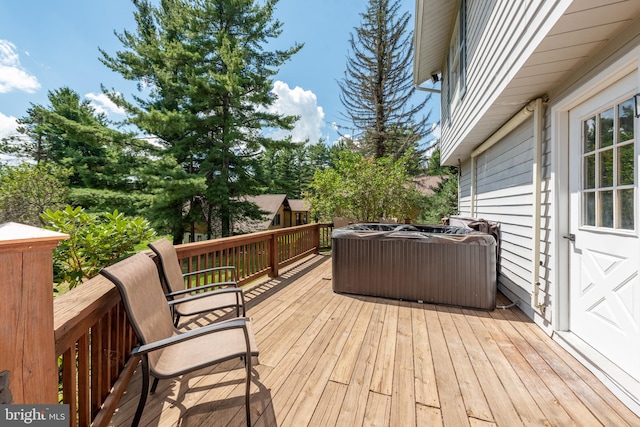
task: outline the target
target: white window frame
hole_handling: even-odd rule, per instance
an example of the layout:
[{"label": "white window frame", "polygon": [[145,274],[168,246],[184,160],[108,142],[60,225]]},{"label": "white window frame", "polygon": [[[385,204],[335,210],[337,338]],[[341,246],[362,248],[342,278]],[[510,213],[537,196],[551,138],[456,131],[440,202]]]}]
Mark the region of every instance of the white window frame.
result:
[{"label": "white window frame", "polygon": [[[638,226],[635,221],[636,215],[636,197],[635,190],[637,177],[635,161],[637,150],[637,130],[635,124],[637,119],[633,118],[633,139],[619,141],[619,131],[621,127],[619,123],[621,105],[626,102],[634,100],[631,94],[626,94],[602,107],[589,116],[581,120],[581,139],[580,186],[581,190],[580,213],[580,228],[591,229],[601,229],[610,232],[635,233]],[[618,183],[619,175],[619,148],[632,145],[634,152],[633,157],[634,163],[633,168],[634,172],[633,183],[629,184],[622,184]],[[634,191],[633,198],[633,214],[634,224],[633,228],[623,228],[621,222],[621,206],[620,193],[623,189]],[[601,125],[600,114],[613,109],[613,127],[614,132],[611,145],[604,147],[600,146]],[[606,226],[602,224],[603,220],[601,216],[600,195],[604,192],[612,192],[612,226]],[[602,175],[601,170],[600,155],[610,151],[612,158],[612,184],[604,185],[601,181]],[[596,144],[593,150],[585,153],[584,149],[585,129],[584,123],[589,119],[594,119]],[[585,188],[585,159],[594,155],[594,172],[595,182],[593,188]],[[587,224],[587,217],[586,194],[594,194],[595,205],[594,210],[594,224]]]},{"label": "white window frame", "polygon": [[449,122],[451,112],[464,96],[466,92],[466,70],[467,66],[466,59],[466,36],[467,32],[466,5],[466,0],[461,0],[460,7],[455,21],[447,57],[446,69],[447,83],[447,102],[448,106],[445,119]]}]

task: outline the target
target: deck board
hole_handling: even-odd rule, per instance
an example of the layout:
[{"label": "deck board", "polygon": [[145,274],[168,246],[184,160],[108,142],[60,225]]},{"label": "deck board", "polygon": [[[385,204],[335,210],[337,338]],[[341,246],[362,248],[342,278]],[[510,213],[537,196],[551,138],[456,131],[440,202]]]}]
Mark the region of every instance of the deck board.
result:
[{"label": "deck board", "polygon": [[356,426],[363,425],[368,401],[370,388],[374,370],[378,347],[383,327],[383,321],[386,310],[386,305],[375,304],[373,310],[368,329],[359,351],[358,356],[358,361],[354,367],[354,370],[348,384],[347,393],[342,405],[337,425]]},{"label": "deck board", "polygon": [[[278,277],[253,284],[245,291],[260,353],[259,363],[253,370],[251,409],[253,426],[413,426],[457,426],[572,425],[640,425],[640,420],[582,365],[548,336],[516,307],[492,312],[335,294],[331,287],[331,260],[329,255],[316,255],[293,265]],[[141,426],[241,426],[245,424],[244,391],[244,370],[241,361],[230,361],[172,380],[161,380],[155,394],[149,396],[141,422]],[[111,422],[112,426],[129,425],[138,402],[141,374],[136,371]],[[207,324],[221,316],[210,315],[183,320],[182,327],[189,329]]]},{"label": "deck board", "polygon": [[[465,347],[463,338],[456,327],[454,318],[459,316],[452,311],[450,307],[437,306],[438,318],[442,327],[443,337],[446,341],[459,389],[461,392],[467,415],[470,417],[488,421],[494,419],[486,396],[481,385],[481,380],[474,369],[472,357],[474,353],[468,353]],[[503,402],[502,410],[509,410],[507,402]],[[487,377],[494,375],[494,372],[487,372]],[[499,389],[492,392],[497,394],[502,391]],[[512,421],[517,424],[517,419],[511,417]],[[505,415],[513,415],[511,413]]]},{"label": "deck board", "polygon": [[415,392],[415,378],[413,360],[413,346],[410,303],[402,302],[399,307],[397,330],[396,348],[394,361],[391,408],[391,413],[390,424],[394,426],[409,426],[416,425]]},{"label": "deck board", "polygon": [[425,305],[425,312],[426,327],[429,333],[432,355],[434,362],[436,381],[436,385],[438,392],[443,420],[443,424],[447,426],[469,426],[469,421],[460,385],[457,379],[456,372],[454,366],[447,344],[447,340],[444,333],[437,313],[433,305]]},{"label": "deck board", "polygon": [[[440,408],[439,400],[435,374],[434,365],[424,313],[422,306],[413,302],[411,306],[412,322],[413,349],[414,365],[414,386],[416,403],[425,406],[433,408]],[[427,413],[432,413],[432,411],[423,410]]]}]

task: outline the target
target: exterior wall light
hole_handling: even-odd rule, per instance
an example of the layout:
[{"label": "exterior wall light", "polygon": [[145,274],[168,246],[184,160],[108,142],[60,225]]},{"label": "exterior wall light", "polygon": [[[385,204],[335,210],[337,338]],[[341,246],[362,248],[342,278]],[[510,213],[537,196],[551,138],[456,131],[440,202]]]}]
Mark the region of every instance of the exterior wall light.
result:
[{"label": "exterior wall light", "polygon": [[634,96],[635,115],[636,119],[640,117],[640,93],[639,93],[635,95]]}]

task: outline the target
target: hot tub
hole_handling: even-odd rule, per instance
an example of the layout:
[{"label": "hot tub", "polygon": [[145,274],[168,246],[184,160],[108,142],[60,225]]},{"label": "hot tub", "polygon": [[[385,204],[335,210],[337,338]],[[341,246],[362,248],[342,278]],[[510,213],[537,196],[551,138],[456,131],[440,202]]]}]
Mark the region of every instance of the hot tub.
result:
[{"label": "hot tub", "polygon": [[446,226],[379,224],[358,224],[334,230],[332,237],[332,250],[333,292],[353,294],[491,310],[495,308],[497,283],[496,262],[496,241],[494,236],[467,228]]}]

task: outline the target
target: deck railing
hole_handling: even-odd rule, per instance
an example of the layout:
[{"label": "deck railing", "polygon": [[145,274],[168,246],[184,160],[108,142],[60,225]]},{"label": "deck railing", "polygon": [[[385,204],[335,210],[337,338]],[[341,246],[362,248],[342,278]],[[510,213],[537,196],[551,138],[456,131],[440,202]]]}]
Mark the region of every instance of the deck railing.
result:
[{"label": "deck railing", "polygon": [[[60,297],[54,301],[54,326],[56,355],[61,359],[62,402],[70,405],[71,419],[71,426],[102,426],[107,425],[140,359],[129,357],[131,349],[135,344],[135,337],[126,317],[118,291],[108,280],[98,276]],[[305,256],[330,247],[332,224],[311,224],[301,226],[186,244],[175,246],[185,272],[195,271],[215,265],[236,265],[240,283],[245,284],[263,275],[277,276],[279,268]],[[190,285],[197,286],[205,277],[198,277]]]}]

